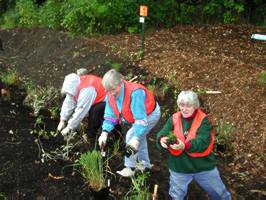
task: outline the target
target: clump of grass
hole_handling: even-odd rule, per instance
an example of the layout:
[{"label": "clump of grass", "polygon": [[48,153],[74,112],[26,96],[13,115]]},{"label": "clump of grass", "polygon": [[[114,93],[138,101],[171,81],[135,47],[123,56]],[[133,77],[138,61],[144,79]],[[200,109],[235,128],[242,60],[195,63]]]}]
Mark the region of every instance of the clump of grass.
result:
[{"label": "clump of grass", "polygon": [[78,161],[78,166],[80,167],[78,170],[82,176],[89,185],[89,187],[95,191],[99,191],[103,188],[105,187],[105,183],[104,170],[102,156],[100,152],[95,150],[86,153],[81,155]]},{"label": "clump of grass", "polygon": [[125,197],[124,200],[149,200],[151,199],[151,195],[148,190],[147,180],[148,176],[148,174],[146,173],[142,173],[138,175],[131,178],[132,184],[132,185]]},{"label": "clump of grass", "polygon": [[13,85],[18,82],[19,78],[16,70],[14,69],[9,69],[8,71],[0,74],[0,79],[7,85]]}]

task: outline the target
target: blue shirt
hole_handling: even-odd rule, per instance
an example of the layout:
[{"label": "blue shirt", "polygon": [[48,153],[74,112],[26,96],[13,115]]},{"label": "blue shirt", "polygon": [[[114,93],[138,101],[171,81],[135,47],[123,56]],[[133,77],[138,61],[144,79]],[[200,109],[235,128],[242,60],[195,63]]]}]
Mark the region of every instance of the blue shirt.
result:
[{"label": "blue shirt", "polygon": [[[134,91],[133,91],[131,95],[131,102],[130,106],[133,117],[136,120],[133,124],[134,132],[134,136],[140,138],[143,134],[145,131],[147,127],[147,116],[145,104],[146,95],[144,90],[142,89],[138,89]],[[112,109],[107,99],[106,98],[106,103],[104,117],[104,121],[102,127],[103,130],[110,132],[114,129],[114,126],[118,123],[118,119]],[[117,107],[120,114],[122,113],[121,112],[124,99],[124,89],[125,91],[124,83],[122,83],[121,89],[119,95],[115,98]],[[121,119],[123,123],[128,123],[123,117],[122,115],[121,115]]]}]

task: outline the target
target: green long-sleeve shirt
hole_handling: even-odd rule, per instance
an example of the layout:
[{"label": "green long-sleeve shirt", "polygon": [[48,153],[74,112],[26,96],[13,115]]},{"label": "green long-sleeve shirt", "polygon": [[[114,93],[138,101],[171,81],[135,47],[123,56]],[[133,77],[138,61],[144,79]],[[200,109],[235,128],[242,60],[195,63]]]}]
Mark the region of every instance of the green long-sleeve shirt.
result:
[{"label": "green long-sleeve shirt", "polygon": [[[157,147],[162,150],[167,151],[169,156],[168,159],[168,165],[171,170],[176,172],[185,173],[195,173],[214,169],[216,163],[214,155],[212,151],[208,156],[202,157],[191,157],[185,152],[178,156],[174,156],[167,150],[161,147],[159,140],[162,137],[167,135],[174,130],[173,121],[171,116],[166,123],[163,128],[157,134]],[[210,143],[211,139],[210,132],[213,126],[209,122],[206,116],[203,120],[201,125],[197,131],[197,135],[195,139],[190,140],[190,148],[186,151],[190,153],[197,152],[202,152],[207,149]],[[189,120],[185,120],[182,116],[182,122],[183,132],[185,133],[191,126],[193,119]]]}]

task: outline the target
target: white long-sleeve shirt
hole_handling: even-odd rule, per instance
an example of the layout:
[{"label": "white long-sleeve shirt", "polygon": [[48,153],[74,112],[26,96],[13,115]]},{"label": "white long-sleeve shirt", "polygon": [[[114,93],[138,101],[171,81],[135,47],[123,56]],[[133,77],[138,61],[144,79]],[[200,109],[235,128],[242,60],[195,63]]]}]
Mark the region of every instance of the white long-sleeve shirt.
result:
[{"label": "white long-sleeve shirt", "polygon": [[80,91],[77,101],[74,100],[72,95],[68,94],[66,94],[66,96],[62,105],[61,110],[60,116],[61,120],[69,121],[67,127],[71,129],[72,130],[77,128],[86,115],[88,115],[89,111],[95,100],[97,95],[96,89],[92,87],[88,87],[81,90]]}]

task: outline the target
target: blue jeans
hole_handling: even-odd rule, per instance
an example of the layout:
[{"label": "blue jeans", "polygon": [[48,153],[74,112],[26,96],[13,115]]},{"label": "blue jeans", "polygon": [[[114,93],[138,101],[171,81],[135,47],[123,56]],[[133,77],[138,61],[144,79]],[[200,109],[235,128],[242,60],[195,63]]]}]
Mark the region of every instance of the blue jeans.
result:
[{"label": "blue jeans", "polygon": [[170,174],[170,183],[169,194],[173,200],[183,200],[186,196],[189,183],[194,179],[208,194],[212,200],[228,200],[232,199],[230,194],[223,183],[221,179],[218,171],[216,167],[213,170],[200,172],[196,173],[178,173],[171,170],[169,170]]},{"label": "blue jeans", "polygon": [[[144,166],[146,168],[151,168],[151,165],[148,152],[147,137],[148,133],[150,133],[151,129],[156,125],[160,118],[161,114],[160,110],[160,106],[157,104],[155,109],[147,118],[148,125],[143,135],[140,139],[140,142],[138,152],[133,156],[128,157],[130,158],[125,157],[125,159],[124,163],[125,167],[129,167],[134,168],[136,167],[137,162],[141,162]],[[132,126],[128,131],[126,135],[126,143],[128,143],[133,136],[134,132],[134,128]]]}]

